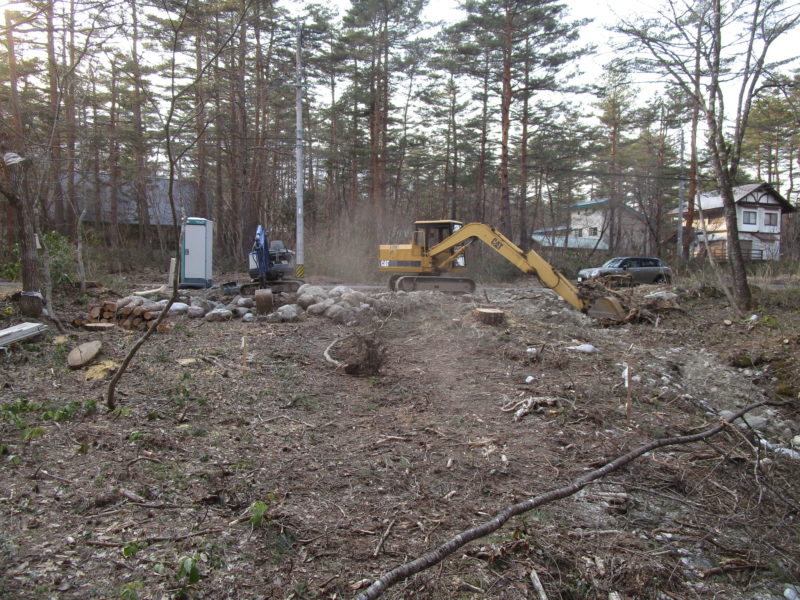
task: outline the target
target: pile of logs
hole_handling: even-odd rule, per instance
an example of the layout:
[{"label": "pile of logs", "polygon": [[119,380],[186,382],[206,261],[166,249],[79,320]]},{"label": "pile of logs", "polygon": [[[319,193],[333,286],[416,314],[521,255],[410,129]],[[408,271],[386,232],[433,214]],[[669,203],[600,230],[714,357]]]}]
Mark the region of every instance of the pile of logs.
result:
[{"label": "pile of logs", "polygon": [[[156,320],[164,308],[163,304],[155,303],[138,296],[128,296],[115,301],[104,301],[99,304],[93,304],[89,306],[88,317],[88,323],[96,323],[117,324],[126,329],[143,331],[154,326]],[[163,332],[171,330],[163,320],[158,327],[158,331]]]}]

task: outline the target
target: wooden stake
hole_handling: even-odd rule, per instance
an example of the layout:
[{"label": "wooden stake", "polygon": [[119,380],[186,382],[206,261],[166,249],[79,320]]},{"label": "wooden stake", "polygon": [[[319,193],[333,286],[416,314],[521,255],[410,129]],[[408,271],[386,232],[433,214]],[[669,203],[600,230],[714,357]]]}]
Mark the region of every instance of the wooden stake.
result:
[{"label": "wooden stake", "polygon": [[242,377],[245,377],[247,374],[247,347],[246,336],[242,336],[241,346],[242,348]]}]

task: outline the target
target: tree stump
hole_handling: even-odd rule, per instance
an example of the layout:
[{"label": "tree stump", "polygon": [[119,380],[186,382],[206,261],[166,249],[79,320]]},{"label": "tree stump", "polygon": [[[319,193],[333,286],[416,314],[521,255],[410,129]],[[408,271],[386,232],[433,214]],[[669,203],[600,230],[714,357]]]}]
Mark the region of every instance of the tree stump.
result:
[{"label": "tree stump", "polygon": [[478,308],[473,311],[473,314],[478,321],[488,325],[498,325],[504,322],[505,314],[503,310],[491,308]]}]

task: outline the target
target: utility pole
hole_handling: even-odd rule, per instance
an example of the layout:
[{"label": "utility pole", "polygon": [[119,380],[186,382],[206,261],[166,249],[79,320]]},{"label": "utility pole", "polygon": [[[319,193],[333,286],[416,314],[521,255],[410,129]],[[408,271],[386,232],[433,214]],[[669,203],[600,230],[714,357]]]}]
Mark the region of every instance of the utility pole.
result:
[{"label": "utility pole", "polygon": [[295,276],[299,279],[304,278],[304,199],[303,194],[304,190],[303,125],[302,110],[303,88],[302,59],[302,23],[298,20],[297,24],[296,59],[296,180],[296,257]]},{"label": "utility pole", "polygon": [[683,222],[685,202],[684,203],[685,191],[684,162],[684,133],[682,128],[680,134],[680,171],[679,194],[678,219],[677,240],[677,256],[683,259],[683,242],[684,226]]}]

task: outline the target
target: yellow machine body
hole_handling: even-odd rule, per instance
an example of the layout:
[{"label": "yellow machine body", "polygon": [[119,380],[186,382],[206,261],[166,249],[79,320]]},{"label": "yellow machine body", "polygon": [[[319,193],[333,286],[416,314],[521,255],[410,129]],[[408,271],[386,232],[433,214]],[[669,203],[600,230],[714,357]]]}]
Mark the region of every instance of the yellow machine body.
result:
[{"label": "yellow machine body", "polygon": [[439,221],[416,221],[413,237],[410,244],[379,245],[379,271],[392,273],[389,284],[390,289],[407,291],[424,290],[435,290],[453,292],[472,292],[475,288],[475,282],[468,278],[441,275],[462,272],[466,269],[465,252],[469,244],[476,240],[484,242],[522,271],[536,275],[543,284],[558,294],[578,310],[596,318],[620,321],[625,318],[625,312],[617,299],[612,296],[585,300],[574,284],[533,250],[526,253],[495,228],[481,223],[472,223],[465,225],[458,221],[443,220]]}]

